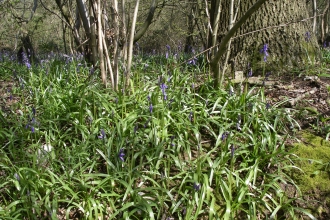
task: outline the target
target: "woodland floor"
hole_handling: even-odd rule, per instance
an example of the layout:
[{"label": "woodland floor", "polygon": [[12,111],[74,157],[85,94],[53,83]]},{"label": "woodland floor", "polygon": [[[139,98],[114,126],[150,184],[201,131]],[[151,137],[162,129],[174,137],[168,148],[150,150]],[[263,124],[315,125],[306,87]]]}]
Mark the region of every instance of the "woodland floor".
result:
[{"label": "woodland floor", "polygon": [[[269,101],[272,106],[282,102],[281,106],[287,108],[287,109],[298,110],[295,119],[299,124],[302,130],[320,138],[326,144],[322,144],[330,153],[330,141],[325,141],[326,136],[330,131],[328,128],[327,132],[323,129],[330,126],[330,77],[314,76],[303,73],[307,70],[303,70],[299,73],[286,74],[286,75],[280,77],[272,76],[269,80],[272,84],[265,91],[267,100]],[[329,199],[330,195],[330,186],[327,191],[316,188],[303,193],[303,199],[299,205],[305,208],[310,209],[316,218],[322,220],[326,220],[330,219],[330,203]],[[289,139],[287,144],[292,146],[294,142],[301,141],[306,146],[317,150],[316,141],[306,140],[299,131],[295,136],[295,140]],[[286,187],[286,193],[291,194],[292,198],[296,193],[293,186]],[[328,171],[327,180],[330,185],[330,175]],[[325,73],[330,75],[330,68],[329,66]],[[303,183],[307,185],[309,183]]]},{"label": "woodland floor", "polygon": [[[272,106],[283,107],[289,109],[308,112],[308,114],[295,118],[302,129],[312,133],[324,139],[327,133],[322,132],[322,128],[328,126],[330,122],[330,77],[317,77],[304,73],[307,70],[303,70],[299,73],[295,72],[286,74],[281,74],[285,76],[270,76],[266,83],[270,84],[265,88],[266,98]],[[303,195],[303,202],[299,205],[308,208],[313,209],[313,213],[317,215],[317,219],[330,219],[330,203],[327,199],[330,195],[330,186],[328,191],[324,191],[315,189]],[[0,80],[0,106],[3,111],[8,111],[10,106],[14,102],[18,100],[14,96],[11,101],[8,90],[13,86],[14,82]],[[290,191],[290,186],[286,186],[286,193],[291,194],[293,198],[296,193],[293,189]],[[325,73],[330,74],[330,65]],[[295,141],[290,139],[288,144],[291,144]],[[313,147],[313,143],[309,143],[309,147]],[[322,121],[320,117],[327,119]],[[302,138],[298,134],[297,139]],[[330,182],[330,175],[329,177],[329,184]]]}]

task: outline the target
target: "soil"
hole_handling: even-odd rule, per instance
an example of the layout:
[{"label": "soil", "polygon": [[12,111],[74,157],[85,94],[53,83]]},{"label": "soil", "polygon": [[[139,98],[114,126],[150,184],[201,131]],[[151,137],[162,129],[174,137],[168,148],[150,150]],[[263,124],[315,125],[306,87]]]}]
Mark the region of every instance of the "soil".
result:
[{"label": "soil", "polygon": [[[330,139],[329,135],[330,131],[330,68],[325,71],[328,76],[326,77],[310,76],[306,74],[287,74],[283,76],[270,78],[270,85],[265,91],[267,99],[272,106],[283,107],[295,113],[295,119],[301,128],[299,129],[321,138],[322,142],[324,141],[327,147],[330,146],[330,140],[325,140],[327,136]],[[316,218],[320,220],[326,220],[330,219],[330,204],[329,200],[330,190],[321,190],[316,188],[303,192],[303,198],[297,201],[298,205],[301,207],[309,209]],[[302,142],[303,144],[316,150],[317,145],[315,141],[306,141],[298,132],[295,136],[296,139],[289,139],[287,144],[290,146],[298,141]],[[294,186],[288,184],[284,187],[286,192],[289,197],[296,197],[297,193]],[[329,185],[330,183],[330,174],[329,176]]]}]

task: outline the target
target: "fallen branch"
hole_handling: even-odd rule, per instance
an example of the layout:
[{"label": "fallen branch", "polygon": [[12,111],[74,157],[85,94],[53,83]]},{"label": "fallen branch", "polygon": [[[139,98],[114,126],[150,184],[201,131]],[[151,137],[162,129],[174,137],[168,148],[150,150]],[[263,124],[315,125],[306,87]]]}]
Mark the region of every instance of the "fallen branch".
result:
[{"label": "fallen branch", "polygon": [[296,103],[307,96],[307,95],[312,94],[313,94],[318,90],[315,86],[313,89],[309,91],[298,96],[290,101],[289,102],[289,103],[291,107],[295,106]]}]

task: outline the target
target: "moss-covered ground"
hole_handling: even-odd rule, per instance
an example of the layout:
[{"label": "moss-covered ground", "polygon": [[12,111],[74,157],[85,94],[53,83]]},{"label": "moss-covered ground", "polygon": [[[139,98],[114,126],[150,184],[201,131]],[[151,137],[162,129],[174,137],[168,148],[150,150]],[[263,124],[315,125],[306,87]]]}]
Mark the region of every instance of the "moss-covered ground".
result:
[{"label": "moss-covered ground", "polygon": [[298,142],[294,144],[294,148],[293,153],[298,156],[299,159],[297,160],[295,165],[301,169],[301,172],[297,171],[292,174],[294,179],[298,185],[302,193],[304,202],[306,207],[312,209],[315,215],[321,218],[325,215],[329,215],[330,199],[329,194],[330,196],[330,142],[320,137],[306,131],[298,133]]}]

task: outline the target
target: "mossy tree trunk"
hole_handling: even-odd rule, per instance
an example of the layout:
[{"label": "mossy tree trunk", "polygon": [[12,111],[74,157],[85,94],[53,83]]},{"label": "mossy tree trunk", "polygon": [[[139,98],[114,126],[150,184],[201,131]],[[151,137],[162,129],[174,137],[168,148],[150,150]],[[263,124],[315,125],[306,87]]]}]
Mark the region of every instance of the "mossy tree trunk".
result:
[{"label": "mossy tree trunk", "polygon": [[[230,61],[235,63],[235,70],[245,70],[249,63],[253,69],[264,71],[264,67],[269,68],[269,71],[288,66],[298,65],[305,61],[312,61],[318,58],[317,45],[316,37],[312,33],[312,25],[311,20],[300,21],[309,17],[305,0],[298,0],[294,1],[288,0],[269,0],[262,5],[257,12],[251,15],[246,21],[237,31],[232,42],[231,47]],[[222,11],[220,20],[222,24],[220,28],[220,42],[224,34],[228,32],[229,8],[231,0],[222,0]],[[238,16],[238,20],[253,4],[254,0],[245,0],[235,7],[239,7]],[[268,44],[268,55],[266,64],[265,66],[264,57],[260,52],[264,44]],[[309,39],[305,38],[311,36]]]}]

